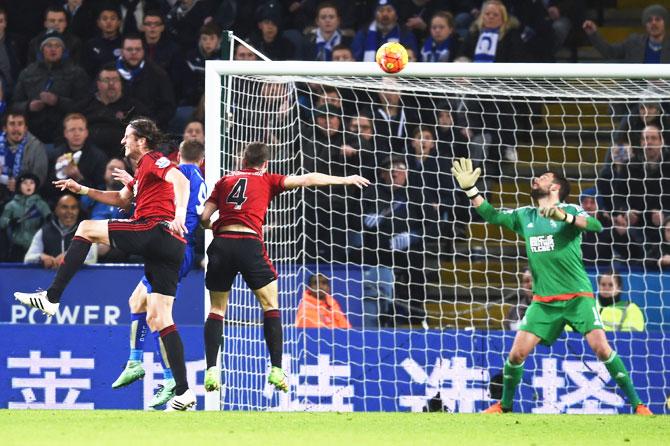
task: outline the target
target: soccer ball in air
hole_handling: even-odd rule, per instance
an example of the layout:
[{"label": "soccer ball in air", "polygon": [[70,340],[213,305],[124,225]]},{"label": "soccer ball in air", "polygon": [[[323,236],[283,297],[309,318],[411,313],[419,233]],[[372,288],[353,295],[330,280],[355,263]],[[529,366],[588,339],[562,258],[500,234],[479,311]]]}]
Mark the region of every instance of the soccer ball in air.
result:
[{"label": "soccer ball in air", "polygon": [[387,42],[378,49],[376,53],[376,61],[383,70],[388,73],[396,73],[402,70],[408,64],[408,54],[406,49],[398,42]]}]

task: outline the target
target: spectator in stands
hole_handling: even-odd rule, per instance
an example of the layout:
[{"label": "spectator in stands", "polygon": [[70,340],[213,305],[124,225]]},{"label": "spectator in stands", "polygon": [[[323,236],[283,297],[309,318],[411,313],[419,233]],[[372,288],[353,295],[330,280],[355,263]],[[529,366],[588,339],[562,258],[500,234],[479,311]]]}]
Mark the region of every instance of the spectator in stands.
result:
[{"label": "spectator in stands", "polygon": [[344,61],[351,62],[355,61],[351,48],[345,45],[340,44],[333,47],[332,54],[332,61]]},{"label": "spectator in stands", "polygon": [[670,44],[666,30],[666,23],[668,23],[668,11],[662,5],[649,5],[642,12],[642,24],[646,29],[646,34],[633,34],[619,44],[609,44],[597,31],[597,25],[591,20],[585,21],[582,26],[593,46],[605,57],[627,63],[670,63]]},{"label": "spectator in stands", "polygon": [[87,96],[88,77],[83,69],[67,57],[65,53],[65,44],[62,35],[54,30],[44,34],[40,43],[41,58],[27,66],[19,75],[14,94],[14,106],[29,111],[28,119],[31,129],[40,140],[46,144],[53,144],[59,136],[63,117],[73,110],[73,105]]},{"label": "spectator in stands", "polygon": [[643,313],[639,306],[629,300],[622,299],[622,280],[619,274],[613,270],[607,272],[598,276],[598,301],[600,316],[604,331],[644,331],[645,327],[645,321]]},{"label": "spectator in stands", "polygon": [[520,322],[523,318],[529,305],[531,304],[533,296],[532,288],[533,286],[533,280],[531,272],[528,267],[524,267],[519,274],[518,278],[520,286],[514,294],[506,297],[504,302],[512,304],[512,306],[505,316],[503,326],[505,330],[517,330]]},{"label": "spectator in stands", "polygon": [[603,226],[604,230],[598,233],[590,231],[585,231],[582,235],[582,257],[585,264],[594,264],[597,262],[609,262],[612,258],[612,245],[611,232],[612,222],[609,213],[599,209],[596,188],[589,188],[582,191],[580,195],[580,204],[584,210],[592,217],[597,218]]},{"label": "spectator in stands", "polygon": [[340,15],[336,3],[325,1],[318,5],[316,15],[316,27],[308,35],[309,42],[312,46],[312,50],[310,56],[310,60],[325,61],[333,61],[333,49],[338,45],[343,45],[350,46],[352,41],[352,37],[344,35],[340,28]]},{"label": "spectator in stands", "polygon": [[205,141],[204,126],[202,122],[198,120],[193,119],[188,121],[184,128],[182,139],[185,141],[191,140],[195,140],[203,144]]},{"label": "spectator in stands", "polygon": [[[75,234],[78,225],[80,209],[78,200],[72,195],[66,194],[59,199],[54,211],[55,217],[46,222],[35,234],[24,259],[24,263],[41,263],[46,269],[57,269],[63,261],[66,252]],[[97,244],[92,244],[84,263],[89,264],[95,263],[97,259]]]},{"label": "spectator in stands", "polygon": [[[354,229],[352,245],[361,246],[364,269],[364,302],[366,326],[375,326],[374,321],[380,314],[382,324],[395,321],[400,322],[414,322],[425,316],[424,304],[425,294],[426,272],[424,268],[428,251],[425,238],[436,234],[437,215],[424,219],[422,198],[417,189],[408,186],[408,168],[404,160],[396,157],[384,163],[376,187],[366,189],[361,200],[363,209],[360,229]],[[393,307],[404,316],[394,319]]]},{"label": "spectator in stands", "polygon": [[109,159],[104,152],[88,140],[89,133],[85,116],[79,113],[70,113],[63,119],[63,135],[66,142],[55,150],[57,157],[54,164],[54,180],[71,178],[83,185],[93,188],[100,188],[104,183],[105,165]]},{"label": "spectator in stands", "polygon": [[[6,102],[10,100],[20,68],[20,64],[18,56],[18,47],[14,37],[7,33],[8,16],[6,11],[0,7],[0,88],[2,91],[2,99]],[[4,112],[4,109],[0,109],[0,113]]]},{"label": "spectator in stands", "polygon": [[418,47],[416,38],[412,32],[406,30],[398,24],[398,15],[395,0],[378,0],[375,14],[375,18],[368,27],[357,32],[352,43],[352,48],[355,59],[359,61],[375,61],[376,50],[385,43],[393,41],[399,41],[402,45],[418,54]]},{"label": "spectator in stands", "polygon": [[455,202],[453,193],[454,187],[453,179],[450,173],[451,164],[447,158],[440,157],[437,150],[437,142],[432,129],[427,126],[418,126],[414,131],[410,140],[409,154],[407,158],[408,162],[409,175],[408,182],[410,186],[419,189],[423,195],[423,203],[433,208],[443,221],[452,221],[452,208]]},{"label": "spectator in stands", "polygon": [[21,174],[31,173],[37,176],[40,184],[44,184],[47,178],[48,160],[45,145],[29,132],[25,112],[17,109],[10,109],[4,116],[3,132],[0,136],[0,202],[4,202],[8,196],[14,193],[16,188],[16,180]]},{"label": "spectator in stands", "polygon": [[[661,104],[655,101],[645,101],[638,104],[634,109],[635,111],[629,115],[623,117],[620,122],[613,138],[616,144],[630,145],[634,142],[638,141],[638,138],[646,126],[653,125],[663,130],[664,137],[670,130],[670,122],[667,116],[664,112]],[[611,155],[607,160],[611,162]]]},{"label": "spectator in stands", "polygon": [[27,59],[28,63],[32,63],[41,58],[43,54],[42,47],[46,34],[56,32],[64,43],[64,47],[67,51],[67,57],[75,62],[79,62],[82,50],[82,43],[79,38],[68,30],[67,14],[63,8],[55,5],[52,5],[45,9],[44,14],[44,30],[30,41],[28,48],[28,52]]},{"label": "spectator in stands", "polygon": [[430,20],[430,35],[427,37],[421,50],[421,62],[452,62],[456,56],[459,43],[458,36],[454,31],[455,23],[451,13],[444,11],[439,11],[434,14]]},{"label": "spectator in stands", "polygon": [[[641,148],[633,148],[629,163],[616,171],[613,180],[614,205],[619,208],[631,209],[639,212],[641,219],[631,222],[634,225],[659,228],[664,218],[663,212],[670,212],[670,196],[667,192],[670,188],[670,172],[669,153],[665,147],[662,132],[657,126],[649,125],[642,130],[641,141]],[[646,239],[651,243],[655,240]],[[657,233],[657,228],[651,231]]]},{"label": "spectator in stands", "polygon": [[309,328],[348,329],[352,327],[349,322],[336,299],[332,297],[329,279],[323,274],[314,274],[309,277],[309,286],[303,291],[303,296],[299,304],[296,317],[296,328]]},{"label": "spectator in stands", "polygon": [[176,105],[172,83],[167,73],[155,63],[145,59],[145,54],[141,36],[134,34],[129,34],[124,37],[121,56],[116,63],[117,69],[123,80],[123,87],[125,94],[144,104],[149,110],[149,117],[155,120],[162,129],[166,129],[169,121],[174,116]]},{"label": "spectator in stands", "polygon": [[214,12],[216,5],[210,0],[178,0],[172,3],[172,7],[166,16],[166,23],[168,32],[180,47],[182,52],[186,52],[197,45],[198,35],[198,31],[208,17],[211,21],[211,16]]},{"label": "spectator in stands", "polygon": [[504,1],[509,16],[515,18],[519,23],[518,27],[525,54],[528,62],[555,62],[554,56],[556,45],[552,22],[547,9],[547,6],[544,1],[510,0]]},{"label": "spectator in stands", "polygon": [[209,23],[202,26],[199,32],[199,43],[186,55],[185,60],[181,65],[179,77],[180,100],[176,115],[173,120],[172,125],[173,131],[178,132],[182,131],[187,120],[192,114],[200,99],[204,93],[205,85],[205,64],[207,60],[220,60],[221,31],[215,23]]},{"label": "spectator in stands", "polygon": [[68,29],[74,34],[84,43],[94,37],[97,32],[96,26],[94,22],[96,18],[96,10],[102,6],[95,4],[101,2],[78,0],[63,0],[62,3],[67,16]]},{"label": "spectator in stands", "polygon": [[[89,214],[91,220],[98,220],[119,219],[130,218],[129,213],[125,210],[118,207],[106,204],[93,200],[87,196],[81,197],[81,208]],[[128,167],[124,161],[120,158],[112,158],[105,164],[104,179],[104,190],[109,191],[117,191],[123,188],[123,184],[114,178],[115,169],[127,171]],[[99,256],[105,255],[100,251],[103,247],[102,244],[99,248]]]},{"label": "spectator in stands", "polygon": [[250,38],[251,45],[271,60],[288,60],[295,59],[295,54],[296,50],[294,44],[281,34],[282,17],[278,7],[274,2],[271,2],[260,6],[256,14],[258,31],[253,34]]},{"label": "spectator in stands", "polygon": [[641,228],[637,225],[639,221],[638,213],[626,208],[618,208],[611,212],[612,217],[611,238],[612,242],[613,258],[618,261],[639,263],[643,261],[645,257],[644,246],[644,234]]},{"label": "spectator in stands", "polygon": [[473,23],[462,47],[462,55],[468,58],[473,62],[523,62],[526,58],[520,33],[518,20],[508,15],[505,5],[500,0],[487,0],[482,6],[482,11],[477,20]]},{"label": "spectator in stands", "polygon": [[662,233],[661,236],[661,242],[659,245],[654,257],[651,258],[656,261],[659,268],[663,270],[667,270],[670,269],[670,217],[666,217],[661,228]]},{"label": "spectator in stands", "polygon": [[98,31],[98,35],[87,41],[84,48],[84,52],[82,64],[86,70],[90,77],[94,77],[102,66],[119,58],[121,54],[121,49],[123,40],[120,32],[122,23],[120,10],[115,6],[111,4],[101,7],[97,17],[96,23]]},{"label": "spectator in stands", "polygon": [[0,227],[6,234],[9,244],[8,249],[0,255],[4,261],[15,262],[22,262],[34,235],[43,224],[45,220],[51,213],[49,206],[40,196],[37,192],[39,185],[39,178],[31,173],[26,173],[19,176],[17,180],[17,192],[11,201],[6,204],[0,219]]},{"label": "spectator in stands", "polygon": [[396,3],[398,10],[398,21],[404,24],[405,28],[414,33],[418,41],[422,41],[429,36],[431,19],[438,11],[450,11],[455,5],[453,1],[445,0],[411,0]]},{"label": "spectator in stands", "polygon": [[253,61],[260,60],[258,56],[246,46],[238,43],[235,47],[234,56],[234,60],[240,60]]},{"label": "spectator in stands", "polygon": [[157,9],[145,12],[142,24],[146,59],[155,63],[169,74],[175,76],[179,69],[183,61],[180,55],[181,49],[165,31],[164,17]]},{"label": "spectator in stands", "polygon": [[345,146],[342,150],[351,151],[356,151],[360,160],[361,172],[360,174],[371,181],[375,181],[375,170],[378,164],[375,159],[375,155],[377,148],[373,126],[373,122],[370,116],[360,113],[350,118],[347,130],[345,134]]},{"label": "spectator in stands", "polygon": [[149,114],[149,109],[141,102],[129,96],[124,94],[122,80],[115,63],[109,63],[101,68],[96,78],[96,92],[92,95],[88,96],[74,107],[86,117],[88,124],[89,140],[105,152],[108,158],[122,155],[120,142],[128,122],[139,116],[145,116]]},{"label": "spectator in stands", "polygon": [[[374,123],[375,131],[378,136],[378,140],[383,143],[383,147],[386,151],[386,155],[392,154],[397,155],[403,155],[406,153],[405,142],[407,135],[407,122],[419,122],[418,118],[411,116],[411,112],[404,105],[401,94],[397,89],[393,79],[384,79],[382,82],[385,88],[378,93],[379,97],[379,101],[375,104],[374,113]],[[380,151],[379,155],[383,155]]]},{"label": "spectator in stands", "polygon": [[457,109],[463,105],[460,101],[443,100],[436,105],[437,115],[436,135],[437,137],[438,151],[441,156],[451,159],[465,157],[472,159],[475,164],[480,165],[484,157],[484,150],[482,138],[477,138],[473,131],[465,125],[456,125],[456,117],[459,113]]},{"label": "spectator in stands", "polygon": [[[341,261],[346,261],[346,236],[348,203],[358,197],[355,191],[350,190],[343,186],[334,186],[321,190],[305,191],[305,202],[309,204],[306,213],[306,220],[310,223],[306,233],[306,239],[310,242],[306,248],[308,255],[316,260],[323,259]],[[324,104],[315,111],[315,126],[305,126],[303,137],[303,151],[305,159],[305,167],[307,171],[324,173],[330,175],[344,175],[359,174],[360,162],[357,152],[344,145],[342,110],[329,104]],[[327,227],[321,222],[330,221]]]}]

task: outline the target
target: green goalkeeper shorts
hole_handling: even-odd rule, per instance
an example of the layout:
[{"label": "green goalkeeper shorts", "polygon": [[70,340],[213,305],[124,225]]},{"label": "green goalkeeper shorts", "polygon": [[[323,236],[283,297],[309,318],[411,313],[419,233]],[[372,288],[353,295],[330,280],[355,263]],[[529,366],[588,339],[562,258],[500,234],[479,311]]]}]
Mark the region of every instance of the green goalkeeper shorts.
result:
[{"label": "green goalkeeper shorts", "polygon": [[527,310],[520,324],[519,329],[533,333],[541,339],[541,343],[548,346],[553,344],[564,330],[566,324],[570,326],[576,331],[584,335],[595,329],[604,329],[594,298],[587,297],[577,297],[566,301],[559,301],[548,303],[533,301]]}]

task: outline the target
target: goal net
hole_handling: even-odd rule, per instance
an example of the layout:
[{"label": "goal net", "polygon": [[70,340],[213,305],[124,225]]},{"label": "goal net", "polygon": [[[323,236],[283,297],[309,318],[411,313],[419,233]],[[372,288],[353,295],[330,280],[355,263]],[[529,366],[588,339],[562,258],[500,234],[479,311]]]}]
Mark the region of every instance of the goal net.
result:
[{"label": "goal net", "polygon": [[[222,354],[223,385],[221,408],[238,410],[359,411],[426,411],[477,412],[501,397],[502,367],[531,296],[524,240],[511,231],[483,222],[454,183],[450,170],[454,158],[468,157],[485,172],[478,186],[495,207],[510,209],[531,205],[530,180],[549,170],[565,176],[573,186],[568,202],[578,204],[604,224],[603,233],[583,235],[584,262],[596,292],[609,339],[630,370],[641,397],[657,413],[665,412],[670,343],[665,335],[670,325],[670,312],[664,302],[670,280],[664,270],[670,266],[669,170],[664,106],[670,101],[669,71],[656,67],[613,65],[410,64],[400,75],[386,76],[372,63],[266,62],[207,62],[206,119],[207,181],[210,186],[227,171],[239,168],[241,151],[253,140],[268,143],[272,154],[269,171],[285,174],[317,172],[333,175],[363,175],[373,183],[365,189],[334,187],[286,192],[273,202],[266,221],[265,244],[279,275],[280,303],[284,332],[284,365],[292,386],[287,394],[277,394],[265,383],[270,361],[263,339],[261,308],[241,279],[234,286],[226,318]],[[525,363],[525,374],[516,397],[515,410],[532,413],[627,413],[631,410],[615,383],[579,334],[566,330],[551,348],[539,346]],[[620,278],[621,293],[615,298],[605,289]],[[303,299],[314,304],[298,316],[298,307]]]}]

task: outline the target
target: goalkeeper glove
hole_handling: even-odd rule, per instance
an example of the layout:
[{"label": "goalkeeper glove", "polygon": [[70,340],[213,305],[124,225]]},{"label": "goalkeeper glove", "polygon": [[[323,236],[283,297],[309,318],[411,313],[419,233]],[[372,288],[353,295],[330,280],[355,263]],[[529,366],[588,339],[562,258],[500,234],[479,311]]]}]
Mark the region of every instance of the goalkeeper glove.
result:
[{"label": "goalkeeper glove", "polygon": [[459,160],[455,160],[451,172],[461,188],[469,198],[473,198],[480,193],[475,185],[481,173],[481,169],[479,167],[473,170],[471,159],[462,158]]},{"label": "goalkeeper glove", "polygon": [[565,222],[569,224],[574,224],[575,220],[575,216],[564,211],[557,207],[553,206],[551,207],[540,207],[539,210],[540,215],[553,220]]}]

